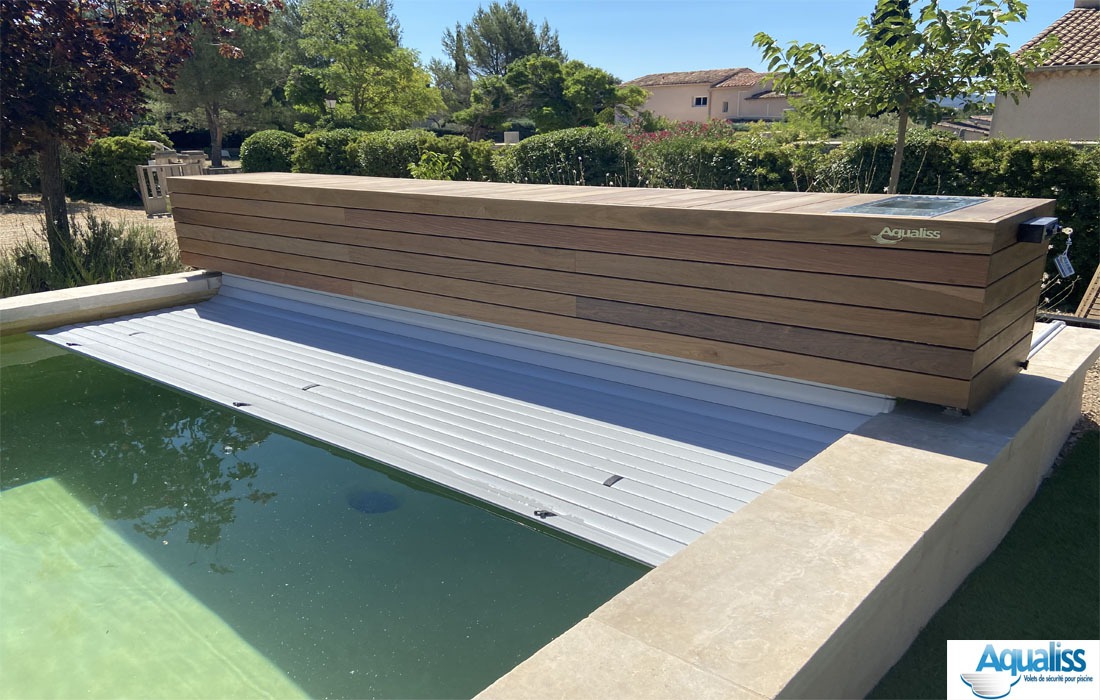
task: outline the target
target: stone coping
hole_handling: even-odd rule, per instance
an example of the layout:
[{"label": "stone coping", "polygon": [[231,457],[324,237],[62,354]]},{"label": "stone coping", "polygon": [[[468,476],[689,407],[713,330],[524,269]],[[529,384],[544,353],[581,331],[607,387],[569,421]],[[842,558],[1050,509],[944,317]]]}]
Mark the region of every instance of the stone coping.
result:
[{"label": "stone coping", "polygon": [[220,286],[220,273],[200,270],[146,278],[72,288],[0,299],[0,335],[5,335],[52,328],[65,325],[142,312],[200,301],[212,297]]},{"label": "stone coping", "polygon": [[481,693],[481,700],[528,698],[678,698],[863,697],[907,649],[921,628],[973,569],[991,553],[1032,496],[1079,416],[1084,375],[1100,353],[1100,332],[1067,327],[1031,360],[1030,366],[975,416],[951,415],[925,404],[907,404],[868,421],[641,579]]}]

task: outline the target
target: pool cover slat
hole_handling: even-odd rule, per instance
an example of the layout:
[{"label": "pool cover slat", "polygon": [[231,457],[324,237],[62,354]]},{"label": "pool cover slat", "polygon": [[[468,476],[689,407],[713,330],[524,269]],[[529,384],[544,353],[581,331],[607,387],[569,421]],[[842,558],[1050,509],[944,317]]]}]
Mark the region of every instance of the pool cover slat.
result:
[{"label": "pool cover slat", "polygon": [[[545,524],[650,564],[658,564],[885,405],[882,398],[809,385],[752,374],[492,326],[226,276],[221,295],[201,304],[43,332],[41,337],[157,380],[240,410],[391,465],[535,520],[535,511],[552,511]],[[616,474],[622,477],[611,489],[603,483]]]}]

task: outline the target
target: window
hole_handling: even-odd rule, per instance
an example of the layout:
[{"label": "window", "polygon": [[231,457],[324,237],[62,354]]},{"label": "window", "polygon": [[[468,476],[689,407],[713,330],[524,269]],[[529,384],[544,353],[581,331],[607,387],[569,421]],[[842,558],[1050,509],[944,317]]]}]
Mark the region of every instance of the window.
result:
[{"label": "window", "polygon": [[694,106],[697,107],[707,106],[708,102],[708,97],[704,96],[695,96],[694,99]]},{"label": "window", "polygon": [[729,111],[729,102],[727,101],[723,101],[722,106],[722,113],[728,113]]}]

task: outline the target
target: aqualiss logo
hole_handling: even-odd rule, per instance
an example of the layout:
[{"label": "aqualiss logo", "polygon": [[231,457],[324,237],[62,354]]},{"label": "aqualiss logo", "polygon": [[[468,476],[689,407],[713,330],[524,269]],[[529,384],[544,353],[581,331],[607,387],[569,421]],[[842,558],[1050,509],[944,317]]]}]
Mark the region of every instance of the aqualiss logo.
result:
[{"label": "aqualiss logo", "polygon": [[1090,664],[1100,653],[1100,641],[1040,641],[1036,640],[966,641],[948,641],[948,698],[975,697],[992,700],[1013,694],[1013,698],[1096,698],[1100,688]]},{"label": "aqualiss logo", "polygon": [[923,227],[915,229],[892,228],[886,225],[879,233],[871,236],[872,240],[884,245],[894,245],[903,240],[908,239],[941,239],[941,231],[937,230],[931,230]]}]

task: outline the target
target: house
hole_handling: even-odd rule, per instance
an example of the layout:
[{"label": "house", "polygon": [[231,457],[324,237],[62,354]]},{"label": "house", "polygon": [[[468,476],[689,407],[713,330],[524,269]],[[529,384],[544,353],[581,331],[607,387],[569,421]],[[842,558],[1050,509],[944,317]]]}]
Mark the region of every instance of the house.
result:
[{"label": "house", "polygon": [[1027,76],[1031,86],[1031,96],[1021,96],[1018,104],[999,94],[996,100],[991,132],[994,137],[1046,140],[1062,139],[1084,141],[1100,141],[1100,0],[1077,0],[1071,10],[1022,47],[1028,49],[1052,33],[1059,38],[1060,45],[1047,60]]},{"label": "house", "polygon": [[651,94],[642,108],[672,120],[705,122],[714,119],[737,121],[779,120],[790,106],[786,95],[773,92],[766,73],[759,73],[746,68],[723,69],[650,74],[625,83],[643,88]]},{"label": "house", "polygon": [[989,138],[992,119],[991,115],[979,114],[968,117],[959,117],[939,122],[933,126],[933,129],[948,132],[965,141],[975,141]]}]

